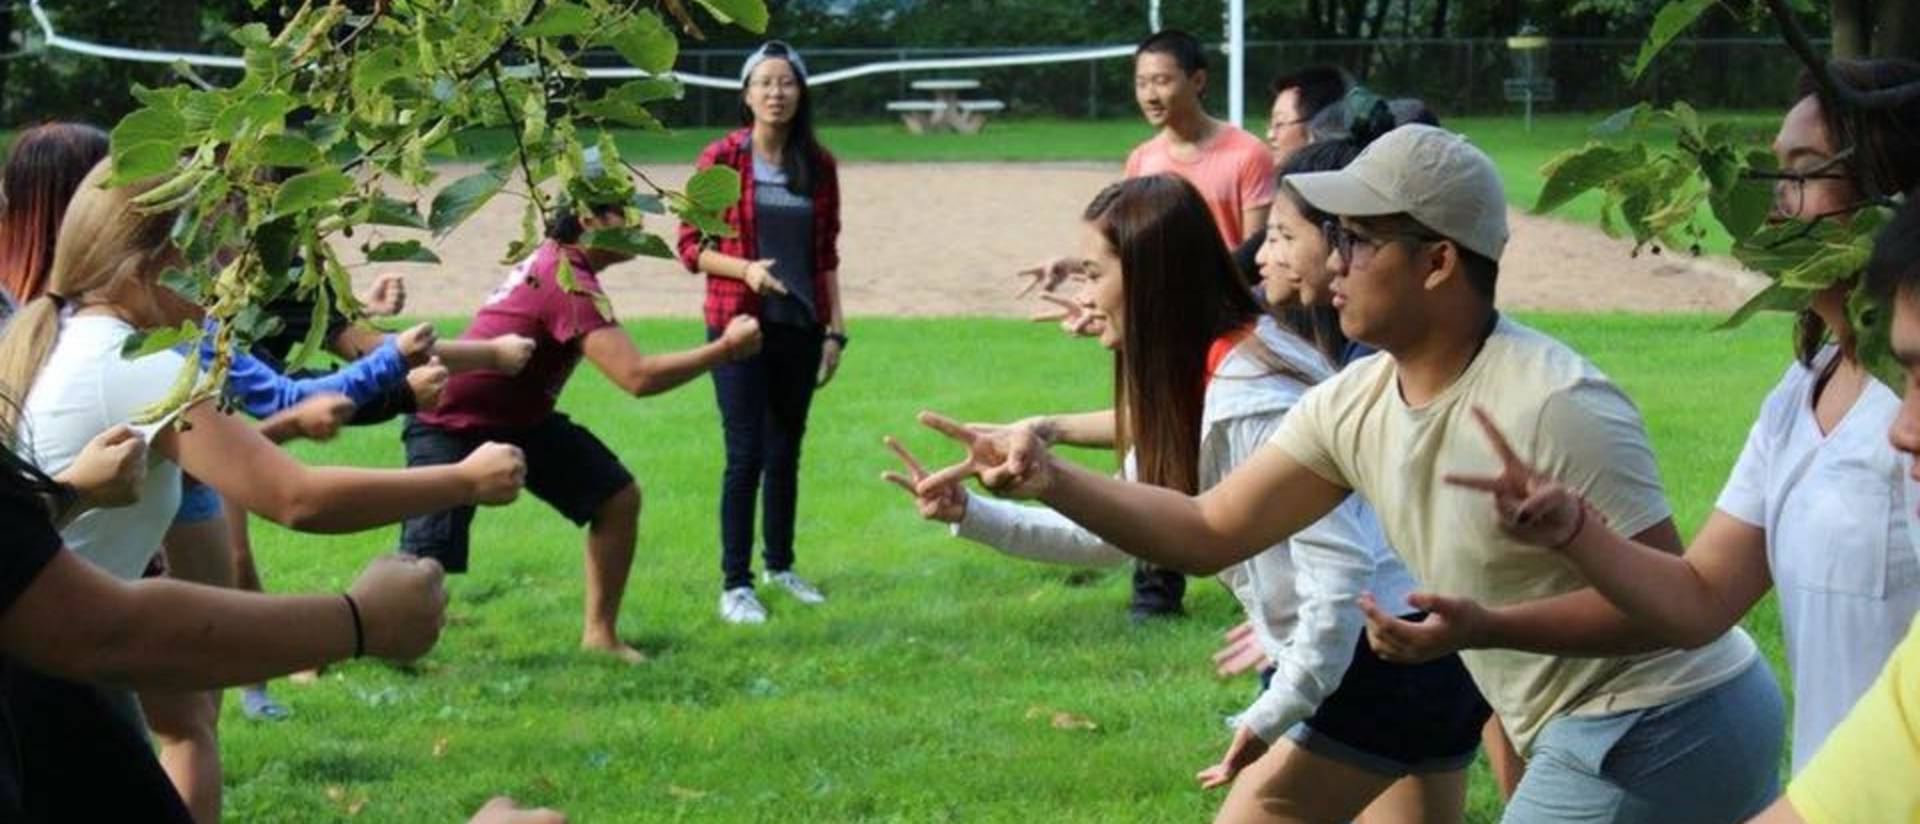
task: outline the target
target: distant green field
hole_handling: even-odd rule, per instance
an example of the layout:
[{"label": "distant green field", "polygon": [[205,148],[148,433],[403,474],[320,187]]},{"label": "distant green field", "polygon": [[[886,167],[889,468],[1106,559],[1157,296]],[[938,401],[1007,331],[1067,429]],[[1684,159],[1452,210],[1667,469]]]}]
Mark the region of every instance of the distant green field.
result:
[{"label": "distant green field", "polygon": [[[576,821],[712,821],[1085,822],[1205,820],[1221,796],[1197,791],[1191,774],[1218,756],[1228,737],[1221,720],[1252,698],[1252,679],[1217,680],[1206,665],[1221,630],[1236,621],[1234,601],[1217,587],[1196,582],[1187,620],[1136,628],[1125,619],[1126,575],[1109,573],[1076,585],[1060,569],[1009,560],[917,519],[902,493],[876,479],[891,461],[878,439],[898,433],[930,460],[952,458],[955,450],[911,421],[922,407],[980,420],[1095,406],[1109,393],[1107,357],[1095,347],[1013,319],[858,319],[842,375],[815,403],[803,472],[798,569],[820,581],[832,601],[811,609],[769,592],[770,625],[732,628],[717,620],[716,498],[723,450],[711,386],[704,378],[666,396],[634,401],[585,368],[562,397],[561,408],[600,434],[635,472],[645,493],[639,557],[623,617],[627,633],[656,659],[636,669],[578,653],[581,533],[534,499],[481,513],[474,528],[473,572],[452,581],[451,620],[439,648],[413,668],[344,664],[311,686],[276,685],[297,714],[280,725],[245,722],[231,702],[223,724],[230,820],[256,822],[455,822],[497,791],[568,810]],[[1761,398],[1789,356],[1787,319],[1768,315],[1732,333],[1708,333],[1708,316],[1546,315],[1526,319],[1576,345],[1619,381],[1643,410],[1682,529],[1690,534],[1712,504]],[[337,590],[368,557],[394,545],[396,529],[348,537],[302,536],[256,525],[257,556],[272,590]],[[297,449],[310,460],[389,466],[401,462],[397,426],[386,425]],[[697,320],[648,320],[629,325],[643,349],[681,348],[701,339]],[[1746,623],[1778,667],[1781,645],[1771,598]],[[1484,771],[1476,767],[1470,821],[1495,821],[1500,803]],[[1092,722],[1096,729],[1055,728],[1056,711]],[[1074,457],[1105,468],[1110,456],[1080,451]]]}]

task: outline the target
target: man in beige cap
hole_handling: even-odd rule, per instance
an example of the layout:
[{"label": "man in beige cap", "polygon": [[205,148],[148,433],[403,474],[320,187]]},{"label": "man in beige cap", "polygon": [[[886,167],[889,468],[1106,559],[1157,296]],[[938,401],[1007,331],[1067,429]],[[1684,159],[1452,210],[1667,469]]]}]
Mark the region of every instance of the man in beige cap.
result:
[{"label": "man in beige cap", "polygon": [[[996,493],[1040,499],[1135,556],[1194,574],[1209,574],[1261,551],[1325,515],[1350,493],[1362,494],[1378,512],[1389,541],[1429,592],[1409,600],[1426,613],[1391,617],[1366,605],[1373,644],[1388,660],[1414,660],[1439,647],[1470,647],[1461,656],[1529,765],[1504,821],[1732,822],[1759,812],[1774,796],[1784,720],[1781,695],[1751,640],[1738,627],[1698,649],[1598,647],[1583,659],[1513,651],[1567,646],[1555,628],[1528,624],[1525,612],[1480,610],[1575,591],[1587,585],[1568,558],[1515,537],[1528,527],[1516,507],[1490,507],[1482,489],[1515,478],[1450,483],[1447,474],[1522,464],[1577,491],[1598,517],[1640,541],[1679,552],[1680,543],[1637,409],[1598,369],[1564,344],[1500,315],[1493,306],[1499,259],[1508,237],[1503,190],[1492,162],[1458,134],[1413,124],[1382,136],[1343,171],[1288,176],[1284,182],[1339,223],[1330,223],[1335,302],[1345,334],[1383,351],[1355,363],[1305,395],[1267,446],[1214,488],[1196,497],[1114,479],[1054,459],[1028,429],[968,431],[930,414],[922,419],[968,446],[968,460],[926,479],[926,489],[971,473]],[[1221,816],[1229,820],[1310,819],[1311,793],[1286,781],[1289,760],[1320,758],[1307,747],[1276,746],[1237,781]],[[1593,603],[1617,628],[1628,620],[1602,600]],[[1516,448],[1486,434],[1509,432]]]}]

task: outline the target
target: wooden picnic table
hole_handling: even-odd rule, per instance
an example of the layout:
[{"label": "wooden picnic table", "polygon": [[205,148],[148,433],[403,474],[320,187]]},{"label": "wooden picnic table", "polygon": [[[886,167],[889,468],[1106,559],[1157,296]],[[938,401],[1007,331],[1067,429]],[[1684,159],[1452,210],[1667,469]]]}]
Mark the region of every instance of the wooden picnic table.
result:
[{"label": "wooden picnic table", "polygon": [[919,134],[929,131],[948,130],[961,133],[976,133],[983,127],[988,113],[1004,110],[1004,102],[997,100],[963,100],[959,93],[980,88],[980,82],[972,79],[927,79],[913,81],[910,85],[913,90],[929,93],[932,99],[894,101],[887,104],[888,111],[900,114],[909,131]]}]

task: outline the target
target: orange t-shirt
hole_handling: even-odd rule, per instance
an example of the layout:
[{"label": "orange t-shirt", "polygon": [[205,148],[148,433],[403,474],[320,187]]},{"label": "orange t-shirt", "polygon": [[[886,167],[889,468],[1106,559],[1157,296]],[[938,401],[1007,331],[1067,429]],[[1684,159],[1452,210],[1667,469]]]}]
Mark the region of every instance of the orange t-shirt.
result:
[{"label": "orange t-shirt", "polygon": [[1245,210],[1271,205],[1274,195],[1273,162],[1267,146],[1246,130],[1223,123],[1216,133],[1201,147],[1197,158],[1182,161],[1171,154],[1169,137],[1164,131],[1136,147],[1130,154],[1125,167],[1125,176],[1129,178],[1164,173],[1175,173],[1193,184],[1206,202],[1224,241],[1229,248],[1237,247],[1244,238],[1242,222]]}]

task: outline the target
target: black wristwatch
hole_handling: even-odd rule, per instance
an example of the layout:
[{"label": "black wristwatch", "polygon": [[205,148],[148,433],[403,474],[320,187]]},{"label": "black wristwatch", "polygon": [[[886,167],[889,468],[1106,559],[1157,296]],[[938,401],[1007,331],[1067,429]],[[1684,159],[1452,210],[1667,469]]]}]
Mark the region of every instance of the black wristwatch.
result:
[{"label": "black wristwatch", "polygon": [[829,331],[824,336],[825,339],[835,342],[842,350],[846,349],[850,339],[844,333]]}]

